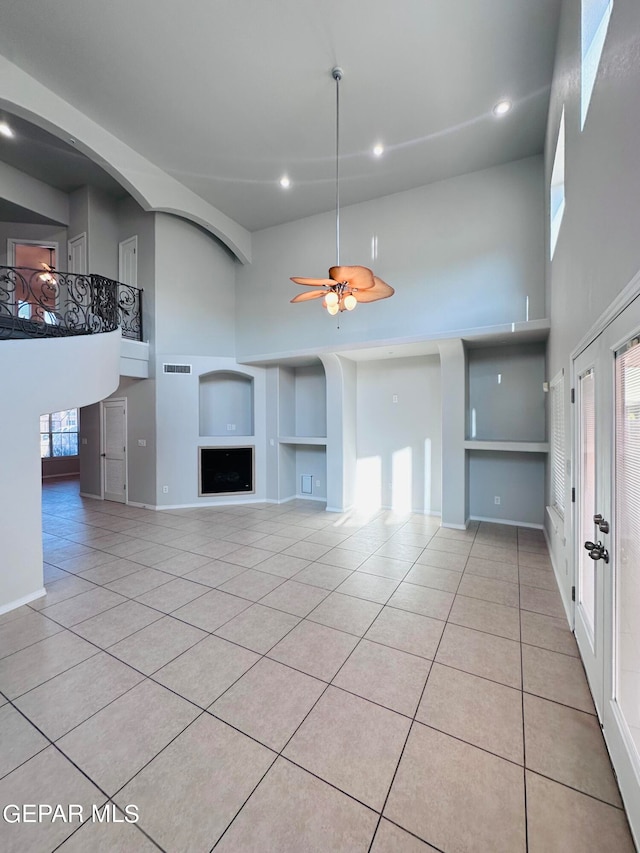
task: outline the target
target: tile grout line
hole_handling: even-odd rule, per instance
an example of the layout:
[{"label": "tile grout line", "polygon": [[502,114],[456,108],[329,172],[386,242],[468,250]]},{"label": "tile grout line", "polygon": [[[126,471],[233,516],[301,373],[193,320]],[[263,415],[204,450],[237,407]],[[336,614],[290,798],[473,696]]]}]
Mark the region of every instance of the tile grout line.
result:
[{"label": "tile grout line", "polygon": [[[417,561],[417,560],[413,562],[407,570],[407,571],[403,577],[398,583],[396,587],[396,590],[400,583],[405,582],[404,580],[411,569],[412,568],[416,565]],[[361,636],[360,634],[360,638],[358,642],[352,651],[351,654],[353,654],[353,652],[359,645],[363,638],[362,634]],[[258,663],[261,658],[262,660],[262,657],[266,657],[267,656],[269,652],[264,652],[261,657],[256,663]],[[304,618],[303,616],[301,621],[303,621],[309,617],[312,611],[309,612]],[[391,606],[387,603],[383,603],[380,612],[382,612],[382,608],[383,610],[385,606]],[[333,591],[337,591],[335,590],[330,590],[327,592],[327,596],[325,596],[325,600]],[[295,577],[295,575],[290,578],[285,579],[283,582],[283,583],[287,581],[285,580],[293,580]],[[163,614],[161,615],[170,615],[171,611],[168,613],[163,612],[165,611],[159,611]],[[461,577],[458,583],[458,589],[462,580],[463,574],[461,574]],[[327,685],[323,691],[324,692],[320,695],[323,696],[329,685],[327,684]],[[359,600],[363,600],[368,601],[368,599],[361,599],[357,596],[355,596],[353,597]],[[312,560],[310,565],[312,565],[315,563],[319,562],[318,560],[314,560],[313,562]],[[216,635],[212,632],[206,632],[210,635],[208,636],[214,636]],[[251,601],[251,604],[256,603],[256,604],[262,599],[257,599],[259,600],[255,602]],[[294,627],[297,627],[300,623],[299,621],[296,626],[293,626],[290,630],[292,631]],[[359,567],[351,571],[351,574],[353,574],[353,572],[357,571]],[[423,689],[423,694],[426,687],[426,680]],[[371,701],[373,700],[365,700],[371,702],[373,703],[371,704],[378,704],[376,703]],[[442,639],[442,634],[438,645],[438,647]],[[259,564],[257,564],[257,569],[255,570],[259,570]],[[227,621],[232,621],[233,618],[235,618],[235,615],[234,617]],[[477,532],[479,528],[477,528],[476,530],[476,534],[477,536]],[[449,621],[449,619],[447,619],[446,622],[447,624]],[[130,598],[127,600],[136,600]],[[202,595],[206,594],[206,592],[203,592]],[[449,613],[449,617],[451,608],[450,606]],[[413,611],[404,611],[407,612],[415,612]],[[455,592],[454,594],[454,598],[453,600],[455,600]],[[358,697],[363,699],[366,697]],[[315,532],[316,532],[315,529],[311,528]],[[246,570],[247,567],[242,567]],[[334,630],[341,630],[339,629],[331,629]],[[411,726],[409,731],[411,731],[412,726]],[[521,668],[522,666],[522,659],[521,661]],[[270,606],[268,605],[261,605],[264,606]],[[380,547],[384,547],[382,544]],[[308,621],[314,621],[309,619]],[[61,626],[64,628],[67,626]],[[149,678],[152,676],[146,676]],[[318,701],[322,697],[319,697]],[[470,557],[467,557],[467,561],[469,558]],[[394,559],[392,558],[386,558],[389,559]],[[431,670],[431,668],[429,673],[430,675]],[[387,601],[388,603],[389,599],[387,599]],[[437,648],[436,650],[436,655],[437,653]],[[424,658],[422,658],[426,660],[428,659]],[[424,615],[422,614],[417,614],[420,615]],[[87,617],[90,618],[94,618],[92,617]],[[392,645],[391,648],[394,648]],[[346,663],[346,659],[345,662],[342,664]],[[343,689],[341,688],[336,688],[339,689]],[[385,706],[380,706],[383,707],[387,707]],[[392,536],[394,535],[396,534],[392,534]],[[381,555],[379,556],[383,556],[385,555]],[[420,586],[422,585],[418,585],[416,586]],[[344,594],[346,593],[342,593],[340,594]],[[176,618],[178,617],[174,617],[172,618]],[[189,624],[191,623],[187,623],[185,624]],[[345,692],[349,692],[351,691],[347,691]],[[358,694],[354,694],[352,695],[356,695]],[[417,714],[417,710],[416,708],[416,712]],[[224,593],[224,590],[220,590],[223,591]],[[281,585],[280,583],[279,587]],[[402,608],[399,609],[402,610]],[[215,629],[218,630],[218,628]],[[277,644],[278,643],[274,644],[277,645]],[[350,656],[351,655],[347,656],[350,657]],[[315,707],[315,706],[316,705],[312,706]],[[302,724],[303,723],[299,724],[302,725]],[[311,535],[313,534],[308,534]],[[474,538],[475,540],[475,535]],[[387,537],[390,538],[392,537]],[[375,556],[375,551],[374,554]],[[142,565],[144,564],[139,564]],[[302,571],[304,570],[299,570]],[[350,574],[349,577],[351,576]],[[398,579],[393,579],[396,580]],[[381,602],[376,602],[379,603]],[[144,605],[147,606],[149,605]],[[288,611],[283,611],[286,612]],[[376,618],[377,620],[377,615]],[[434,617],[429,617],[432,618]],[[87,620],[82,620],[85,621]],[[228,623],[223,623],[226,624]],[[218,626],[221,627],[223,626]],[[69,630],[71,629],[66,629]],[[345,632],[348,633],[350,632]],[[278,641],[279,642],[282,640]],[[522,641],[521,644],[522,646]],[[383,645],[385,644],[380,644]],[[185,653],[187,652],[182,652]],[[226,688],[229,689],[231,688]],[[196,718],[197,719],[200,717]],[[326,783],[329,784],[331,783]],[[351,795],[346,795],[349,796]],[[432,536],[431,538],[433,538]],[[276,553],[278,553],[277,551]],[[360,565],[362,565],[361,563]],[[169,580],[168,582],[170,582]],[[311,584],[310,586],[312,586]],[[214,588],[216,588],[215,586]],[[278,586],[277,588],[279,588]],[[197,600],[196,598],[195,600]],[[452,602],[453,605],[453,601]],[[249,606],[251,606],[250,604]],[[248,609],[247,607],[246,609]],[[276,609],[275,607],[274,609]],[[243,610],[242,612],[244,612]],[[98,613],[97,615],[99,615]],[[239,615],[238,613],[237,615]],[[52,621],[54,621],[53,619]],[[180,621],[179,619],[178,621]],[[453,622],[452,624],[454,624]],[[369,627],[371,627],[370,625]],[[205,639],[204,637],[203,639]],[[199,642],[201,642],[200,640]],[[374,640],[373,642],[375,642]],[[238,645],[240,645],[239,643]],[[187,649],[186,651],[188,651]],[[242,677],[241,675],[240,677]],[[236,683],[235,681],[234,683]],[[335,686],[334,684],[333,686]],[[179,693],[178,695],[180,695]],[[222,693],[221,695],[223,695]],[[551,701],[550,699],[549,701]],[[308,770],[307,772],[309,772]],[[319,776],[318,778],[320,778]],[[339,788],[338,790],[340,790]],[[369,806],[368,808],[370,808]],[[393,596],[393,593],[392,594]],[[374,621],[375,623],[375,620]],[[347,659],[348,661],[348,658]],[[335,676],[334,677],[335,679]],[[316,703],[317,705],[317,702]],[[306,720],[306,717],[305,718]],[[295,732],[294,733],[295,735]],[[293,735],[292,736],[293,738]]]},{"label": "tile grout line", "polygon": [[[433,660],[430,667],[417,704],[401,751],[384,800],[373,836],[368,849],[368,853],[371,853],[372,848],[376,837],[392,790],[401,764],[404,753],[415,724],[417,715],[424,697],[438,652],[444,636],[447,622],[445,622],[445,627],[441,634],[433,656]],[[472,545],[476,537],[478,528],[476,528],[476,533],[473,538]],[[465,562],[465,568],[468,561],[468,556]]]},{"label": "tile grout line", "polygon": [[[529,849],[529,830],[527,788],[527,756],[526,749],[527,743],[525,713],[525,683],[522,635],[522,619],[521,615],[522,609],[520,606],[519,617],[520,647],[521,692],[522,730],[523,758],[523,794],[525,841],[525,848],[528,853]],[[521,604],[520,583],[520,566],[518,557],[518,578],[519,582],[518,597],[519,604]]]}]

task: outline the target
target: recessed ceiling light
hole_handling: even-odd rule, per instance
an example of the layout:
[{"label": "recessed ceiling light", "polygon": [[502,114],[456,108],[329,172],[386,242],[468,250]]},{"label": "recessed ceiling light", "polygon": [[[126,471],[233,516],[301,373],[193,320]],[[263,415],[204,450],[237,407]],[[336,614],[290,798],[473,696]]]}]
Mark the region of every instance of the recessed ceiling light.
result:
[{"label": "recessed ceiling light", "polygon": [[507,114],[511,110],[512,106],[511,101],[507,100],[501,100],[494,106],[493,111],[494,115],[499,117]]},{"label": "recessed ceiling light", "polygon": [[384,147],[382,144],[378,143],[373,148],[373,154],[377,157],[381,157],[384,152]]},{"label": "recessed ceiling light", "polygon": [[15,135],[11,128],[7,123],[3,121],[4,122],[0,122],[0,134],[8,138],[11,138]]},{"label": "recessed ceiling light", "polygon": [[289,188],[291,184],[289,177],[285,175],[285,176],[281,177],[280,181],[279,182],[281,187],[285,189]]}]

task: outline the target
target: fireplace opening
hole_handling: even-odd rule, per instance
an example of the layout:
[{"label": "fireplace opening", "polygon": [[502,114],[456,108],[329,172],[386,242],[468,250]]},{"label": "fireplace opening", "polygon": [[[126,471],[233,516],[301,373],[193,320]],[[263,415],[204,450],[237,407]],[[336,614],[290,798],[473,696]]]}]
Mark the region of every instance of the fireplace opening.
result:
[{"label": "fireplace opening", "polygon": [[254,446],[247,447],[199,447],[199,495],[203,496],[254,492]]}]

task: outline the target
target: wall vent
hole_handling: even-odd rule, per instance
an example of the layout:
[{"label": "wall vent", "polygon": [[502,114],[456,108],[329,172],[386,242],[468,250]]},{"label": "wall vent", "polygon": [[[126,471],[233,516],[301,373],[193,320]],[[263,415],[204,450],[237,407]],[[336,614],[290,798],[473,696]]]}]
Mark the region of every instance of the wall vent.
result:
[{"label": "wall vent", "polygon": [[166,374],[192,374],[192,365],[184,364],[171,364],[163,363],[163,372]]}]

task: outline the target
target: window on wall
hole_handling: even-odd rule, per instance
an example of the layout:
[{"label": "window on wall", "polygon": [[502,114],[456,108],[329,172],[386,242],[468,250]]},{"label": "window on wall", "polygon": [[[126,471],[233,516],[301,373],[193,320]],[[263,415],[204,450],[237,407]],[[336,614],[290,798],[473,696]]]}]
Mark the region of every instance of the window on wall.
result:
[{"label": "window on wall", "polygon": [[603,49],[613,5],[613,0],[582,0],[581,17],[581,130],[584,127]]},{"label": "window on wall", "polygon": [[78,456],[78,409],[72,409],[40,416],[40,434],[41,458]]},{"label": "window on wall", "polygon": [[561,117],[552,170],[550,190],[550,257],[553,258],[558,238],[565,207],[565,113],[563,108]]},{"label": "window on wall", "polygon": [[565,506],[565,435],[564,412],[564,375],[561,371],[550,384],[550,443],[551,465],[551,495],[550,504],[563,518]]}]

